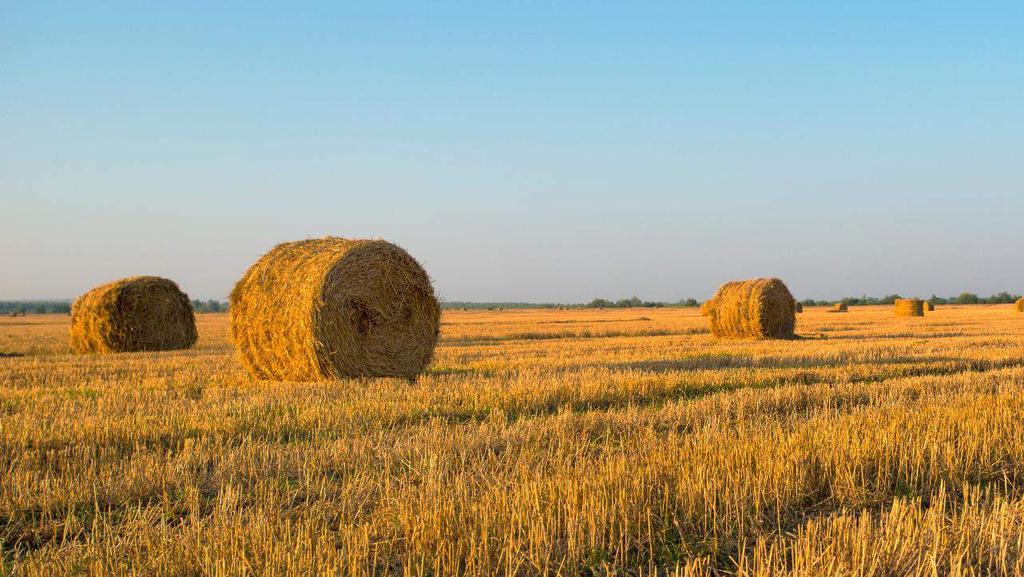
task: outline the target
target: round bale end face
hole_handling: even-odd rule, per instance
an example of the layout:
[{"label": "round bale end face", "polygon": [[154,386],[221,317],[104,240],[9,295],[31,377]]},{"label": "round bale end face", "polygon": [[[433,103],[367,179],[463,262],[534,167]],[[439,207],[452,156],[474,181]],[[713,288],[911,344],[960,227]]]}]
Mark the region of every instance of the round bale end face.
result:
[{"label": "round bale end face", "polygon": [[174,282],[164,278],[149,276],[138,276],[123,279],[94,288],[76,300],[72,307],[70,337],[72,351],[79,353],[108,353],[189,349],[197,339],[194,312],[190,301]]},{"label": "round bale end face", "polygon": [[314,325],[321,368],[324,373],[339,377],[380,376],[415,378],[429,365],[439,336],[440,308],[427,273],[409,254],[399,247],[383,241],[372,241],[354,248],[338,261],[328,274],[322,287],[320,305],[316,312]]},{"label": "round bale end face", "polygon": [[721,338],[741,338],[782,339],[793,338],[795,325],[795,301],[785,284],[780,279],[768,278],[726,283],[720,288],[714,299],[715,305],[709,316],[711,328],[714,335]]},{"label": "round bale end face", "polygon": [[230,313],[233,337],[244,366],[257,378],[287,381],[302,381],[357,377],[417,377],[429,364],[439,335],[440,309],[429,278],[420,265],[401,248],[383,241],[328,238],[280,244],[253,265],[232,291]]}]

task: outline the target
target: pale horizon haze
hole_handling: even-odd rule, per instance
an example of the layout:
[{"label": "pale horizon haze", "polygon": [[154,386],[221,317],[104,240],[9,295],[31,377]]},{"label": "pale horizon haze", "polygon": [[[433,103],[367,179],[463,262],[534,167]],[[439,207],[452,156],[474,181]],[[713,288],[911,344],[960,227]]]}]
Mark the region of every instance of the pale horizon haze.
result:
[{"label": "pale horizon haze", "polygon": [[293,5],[182,2],[144,8],[136,3],[3,3],[0,11],[0,300],[73,298],[95,285],[138,273],[171,277],[194,299],[224,299],[248,266],[278,242],[328,235],[383,238],[403,246],[426,267],[440,296],[448,300],[559,302],[637,296],[649,300],[705,299],[727,280],[764,276],[782,277],[798,298],[1024,292],[1024,4],[1016,3],[759,3],[304,3]]}]

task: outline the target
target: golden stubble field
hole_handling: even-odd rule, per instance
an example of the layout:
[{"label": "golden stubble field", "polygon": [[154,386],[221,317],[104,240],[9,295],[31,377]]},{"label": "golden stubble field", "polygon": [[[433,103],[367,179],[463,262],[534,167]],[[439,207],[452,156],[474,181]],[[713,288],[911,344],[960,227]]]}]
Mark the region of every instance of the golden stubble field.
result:
[{"label": "golden stubble field", "polygon": [[796,341],[717,341],[696,309],[446,312],[435,362],[414,386],[400,380],[299,383],[253,382],[233,357],[225,315],[198,315],[200,343],[188,352],[72,356],[67,348],[67,316],[0,318],[0,573],[20,575],[649,575],[968,575],[1022,573],[1024,558],[1024,317],[1009,306],[940,307],[925,318],[895,318],[889,307],[855,307],[846,315],[813,308],[799,316]]}]

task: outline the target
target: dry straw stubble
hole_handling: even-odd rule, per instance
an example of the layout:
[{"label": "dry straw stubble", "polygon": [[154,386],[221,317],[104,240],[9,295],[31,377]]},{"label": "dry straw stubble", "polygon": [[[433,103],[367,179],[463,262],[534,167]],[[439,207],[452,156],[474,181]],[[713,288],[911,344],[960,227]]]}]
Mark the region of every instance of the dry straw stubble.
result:
[{"label": "dry straw stubble", "polygon": [[925,309],[923,300],[917,299],[897,299],[895,302],[894,308],[896,316],[913,317],[917,317],[924,316]]},{"label": "dry straw stubble", "polygon": [[243,364],[255,377],[285,381],[303,381],[355,377],[417,377],[430,363],[440,330],[440,307],[427,274],[417,261],[400,247],[381,240],[357,240],[329,237],[280,244],[257,261],[234,287],[229,310],[233,337]]},{"label": "dry straw stubble", "polygon": [[71,349],[77,353],[107,353],[187,349],[195,343],[197,335],[193,308],[187,295],[171,280],[152,276],[136,276],[119,280],[94,288],[77,299],[72,307],[70,334]]},{"label": "dry straw stubble", "polygon": [[773,278],[764,278],[731,282],[722,285],[712,300],[713,305],[710,310],[709,318],[712,331],[715,336],[727,338],[790,338],[794,337],[795,319],[795,302],[789,290],[781,280]]}]

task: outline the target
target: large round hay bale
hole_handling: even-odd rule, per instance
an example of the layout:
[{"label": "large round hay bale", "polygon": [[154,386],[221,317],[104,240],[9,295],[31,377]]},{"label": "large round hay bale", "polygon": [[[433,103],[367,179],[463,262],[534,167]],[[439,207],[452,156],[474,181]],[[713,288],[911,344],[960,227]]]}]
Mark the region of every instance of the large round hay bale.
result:
[{"label": "large round hay bale", "polygon": [[897,299],[895,302],[895,312],[896,316],[914,317],[915,316],[924,316],[924,301],[917,299]]},{"label": "large round hay bale", "polygon": [[848,305],[845,303],[839,302],[841,303],[835,303],[832,308],[830,312],[839,313],[843,313],[848,312]]},{"label": "large round hay bale", "polygon": [[718,291],[712,300],[713,305],[709,312],[709,320],[713,334],[718,337],[731,338],[790,338],[794,337],[795,317],[795,302],[789,290],[780,279],[766,278],[726,283]]},{"label": "large round hay bale", "polygon": [[417,261],[401,248],[381,240],[357,240],[329,237],[279,244],[251,266],[232,291],[229,309],[232,335],[244,366],[257,378],[287,381],[299,381],[368,376],[416,378],[430,363],[440,330],[440,307],[428,275]]},{"label": "large round hay bale", "polygon": [[152,276],[137,276],[119,280],[94,288],[77,299],[72,306],[70,337],[72,351],[79,353],[104,353],[187,349],[195,343],[197,336],[193,307],[187,295],[171,280]]}]

